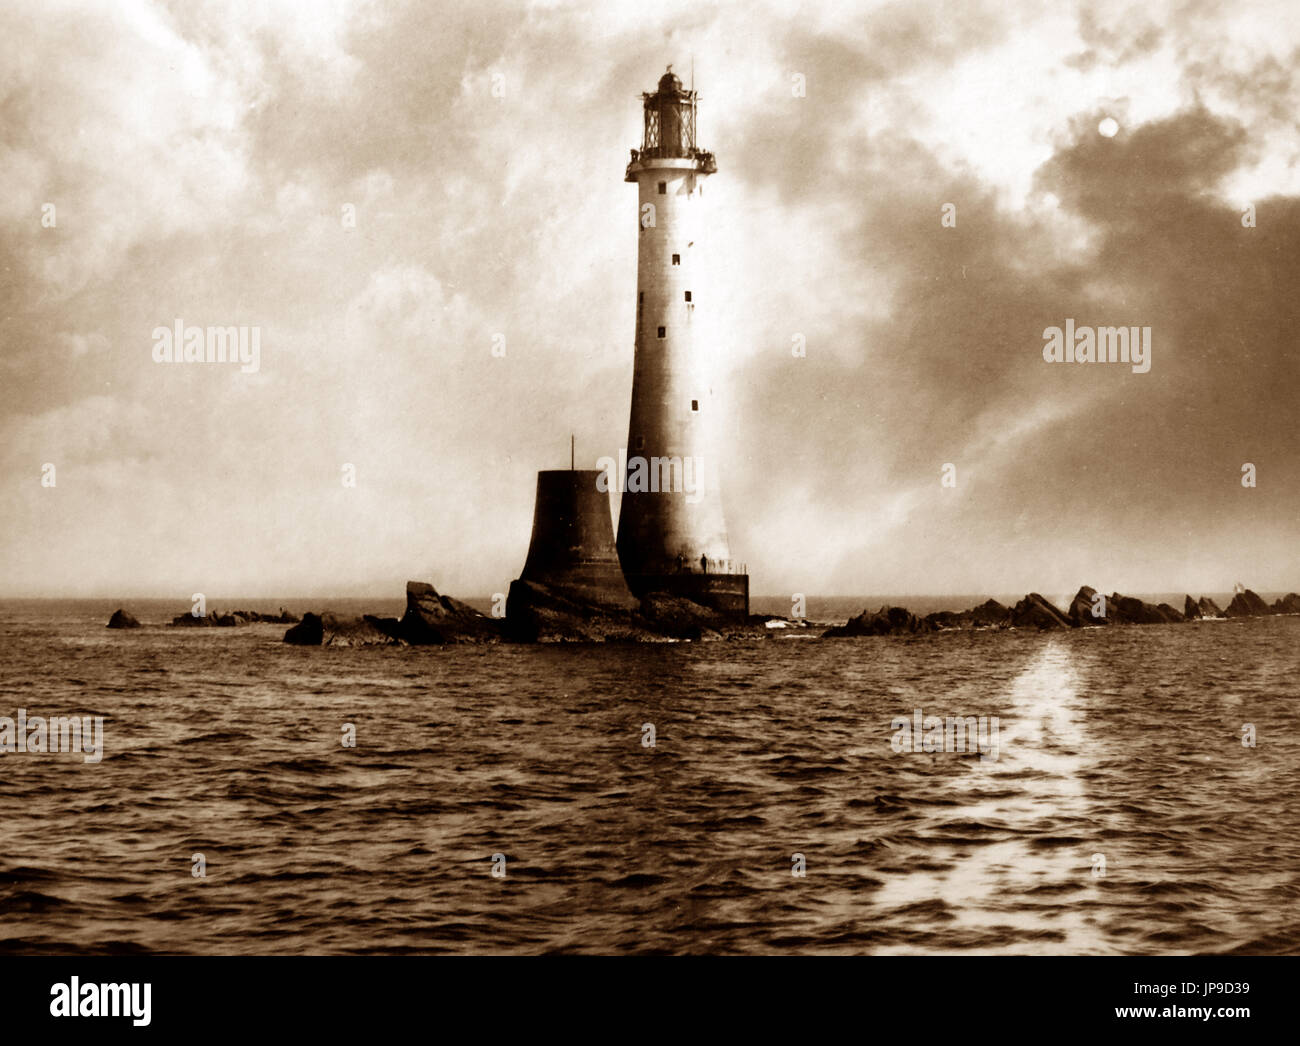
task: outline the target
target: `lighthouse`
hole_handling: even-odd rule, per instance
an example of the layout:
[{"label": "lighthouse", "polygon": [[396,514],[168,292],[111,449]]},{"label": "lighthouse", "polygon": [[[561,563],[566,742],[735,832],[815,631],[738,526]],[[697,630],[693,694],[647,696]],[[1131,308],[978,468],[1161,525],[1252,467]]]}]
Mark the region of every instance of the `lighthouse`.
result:
[{"label": "lighthouse", "polygon": [[705,320],[712,306],[706,272],[705,182],[717,169],[714,155],[697,147],[697,93],[684,87],[669,66],[653,93],[643,93],[644,134],[640,149],[633,149],[624,180],[638,186],[637,232],[638,240],[637,295],[633,387],[616,548],[629,587],[638,598],[657,591],[682,596],[725,613],[748,614],[748,577],[742,564],[732,562],[718,480],[723,441],[713,393],[719,346],[711,340]]}]

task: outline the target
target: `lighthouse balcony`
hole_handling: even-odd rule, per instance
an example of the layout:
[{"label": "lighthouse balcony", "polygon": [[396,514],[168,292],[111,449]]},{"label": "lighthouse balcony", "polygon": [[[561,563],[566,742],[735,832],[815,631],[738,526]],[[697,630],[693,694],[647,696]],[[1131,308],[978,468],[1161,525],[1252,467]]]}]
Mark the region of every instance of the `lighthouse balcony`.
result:
[{"label": "lighthouse balcony", "polygon": [[673,169],[692,170],[698,173],[711,174],[716,173],[717,168],[715,156],[710,152],[693,148],[684,151],[667,147],[655,147],[638,150],[634,149],[630,150],[631,155],[625,174],[625,182],[636,182],[638,173],[643,170],[652,169]]}]

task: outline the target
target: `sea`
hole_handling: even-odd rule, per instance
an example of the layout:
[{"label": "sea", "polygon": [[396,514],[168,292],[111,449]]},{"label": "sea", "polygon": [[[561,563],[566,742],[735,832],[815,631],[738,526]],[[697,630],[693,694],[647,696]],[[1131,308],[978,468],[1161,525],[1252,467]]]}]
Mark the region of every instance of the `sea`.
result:
[{"label": "sea", "polygon": [[[1072,954],[1297,953],[1300,941],[1300,616],[1064,631],[992,631],[818,641],[815,629],[773,629],[770,639],[678,644],[305,648],[283,644],[284,625],[182,629],[165,624],[189,605],[143,599],[124,604],[145,626],[128,632],[104,628],[118,601],[0,600],[0,715],[103,717],[102,758],[28,751],[0,754],[0,952],[24,954]],[[996,731],[996,752],[930,750],[899,741],[901,728],[928,717],[976,717]],[[893,601],[919,612],[969,607],[984,598],[863,597],[807,601],[808,617],[829,622]],[[401,613],[401,600],[231,600],[220,609]],[[755,609],[787,614],[790,600],[755,601]]]}]

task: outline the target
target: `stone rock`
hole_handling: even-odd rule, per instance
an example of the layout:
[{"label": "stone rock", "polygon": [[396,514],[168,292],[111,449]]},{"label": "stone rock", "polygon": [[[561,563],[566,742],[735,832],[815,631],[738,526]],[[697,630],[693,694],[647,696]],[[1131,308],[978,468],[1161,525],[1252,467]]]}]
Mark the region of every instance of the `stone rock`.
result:
[{"label": "stone rock", "polygon": [[411,645],[432,645],[454,643],[492,642],[502,638],[503,625],[500,620],[486,616],[463,602],[439,594],[430,583],[408,581],[406,587],[407,605],[396,635]]},{"label": "stone rock", "polygon": [[721,637],[735,621],[713,609],[701,605],[682,597],[660,592],[647,594],[640,602],[640,616],[650,630],[669,637],[696,640]]},{"label": "stone rock", "polygon": [[1292,592],[1278,599],[1272,606],[1272,613],[1277,614],[1300,614],[1300,594]]},{"label": "stone rock", "polygon": [[113,629],[130,629],[142,627],[140,622],[122,608],[118,608],[112,615],[106,627]]},{"label": "stone rock", "polygon": [[1204,616],[1200,607],[1189,594],[1185,596],[1183,615],[1185,620],[1196,620],[1200,619]]},{"label": "stone rock", "polygon": [[1071,622],[1063,613],[1038,593],[1030,593],[1017,603],[1011,614],[1011,622],[1014,627],[1021,628],[1034,627],[1045,629],[1071,627]]},{"label": "stone rock", "polygon": [[875,613],[865,610],[842,626],[832,627],[823,633],[823,638],[839,638],[844,637],[915,634],[933,631],[935,626],[929,620],[919,618],[902,607],[882,607]]},{"label": "stone rock", "polygon": [[1009,623],[1011,612],[1010,608],[990,598],[978,606],[967,611],[974,627],[994,627],[1003,626]]},{"label": "stone rock", "polygon": [[309,612],[304,614],[301,622],[288,629],[283,638],[283,642],[295,645],[322,645],[324,634],[322,617]]},{"label": "stone rock", "polygon": [[1010,623],[1011,609],[992,599],[978,606],[961,612],[941,611],[930,614],[924,619],[937,630],[995,628],[1007,627]]},{"label": "stone rock", "polygon": [[348,647],[397,645],[402,642],[398,637],[399,623],[396,618],[383,619],[371,615],[355,616],[340,616],[326,612],[321,615],[323,645]]},{"label": "stone rock", "polygon": [[1251,590],[1247,589],[1235,595],[1224,613],[1228,618],[1242,617],[1265,616],[1274,613],[1268,604],[1259,596]]},{"label": "stone rock", "polygon": [[1198,607],[1201,612],[1201,617],[1206,619],[1215,618],[1224,618],[1224,613],[1213,600],[1207,597],[1202,597],[1198,602]]},{"label": "stone rock", "polygon": [[214,622],[211,615],[207,615],[196,617],[191,612],[187,612],[172,619],[171,626],[176,627],[214,627]]},{"label": "stone rock", "polygon": [[254,611],[238,610],[232,611],[229,616],[234,617],[239,624],[260,623],[289,624],[297,623],[299,619],[294,615],[281,608],[278,614],[266,614]]},{"label": "stone rock", "polygon": [[1103,626],[1113,623],[1109,613],[1110,607],[1106,606],[1107,615],[1100,617],[1094,616],[1093,609],[1095,605],[1094,600],[1097,594],[1095,589],[1086,585],[1081,587],[1072,600],[1067,615],[1072,626],[1081,627]]},{"label": "stone rock", "polygon": [[1113,592],[1107,599],[1106,612],[1108,619],[1115,624],[1152,624],[1182,622],[1184,616],[1167,604],[1155,605],[1147,603],[1135,597],[1128,597]]},{"label": "stone rock", "polygon": [[[510,584],[503,636],[513,642],[544,643],[577,642],[664,642],[671,638],[651,628],[646,620],[631,611],[580,601],[539,583],[517,579]],[[660,609],[667,619],[672,609],[666,605]],[[681,626],[688,629],[691,625],[683,620]]]},{"label": "stone rock", "polygon": [[[1184,615],[1166,602],[1155,606],[1134,597],[1127,597],[1115,592],[1103,598],[1103,602],[1095,604],[1096,591],[1088,586],[1083,586],[1073,599],[1069,611],[1070,622],[1076,627],[1116,625],[1172,623],[1184,621]],[[1105,611],[1103,617],[1093,617],[1094,604]]]}]

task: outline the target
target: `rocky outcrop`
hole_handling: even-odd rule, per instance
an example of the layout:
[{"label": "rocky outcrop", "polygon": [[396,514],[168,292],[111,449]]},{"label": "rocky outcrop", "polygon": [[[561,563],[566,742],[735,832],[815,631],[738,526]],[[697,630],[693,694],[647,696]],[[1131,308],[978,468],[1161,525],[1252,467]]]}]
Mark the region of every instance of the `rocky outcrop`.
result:
[{"label": "rocky outcrop", "polygon": [[281,607],[278,614],[267,614],[253,611],[239,610],[232,611],[228,616],[234,619],[236,624],[266,623],[281,624],[293,624],[299,621],[298,617]]},{"label": "rocky outcrop", "polygon": [[[810,624],[757,614],[741,620],[675,594],[652,592],[628,608],[601,589],[589,600],[568,584],[553,586],[520,578],[511,584],[504,620],[490,617],[422,582],[407,582],[407,607],[402,619],[309,613],[283,636],[289,644],[346,646],[475,643],[504,640],[527,643],[657,642],[768,638],[791,627],[805,628]],[[1185,597],[1182,611],[1167,603],[1152,604],[1116,593],[1100,599],[1090,586],[1082,586],[1064,613],[1040,594],[1030,592],[1011,609],[992,599],[963,612],[940,611],[922,618],[899,606],[883,606],[875,612],[865,610],[844,624],[820,632],[826,638],[865,636],[910,636],[957,629],[1054,628],[1171,623],[1225,616],[1212,599]],[[1233,617],[1300,614],[1300,594],[1290,593],[1270,606],[1249,589],[1235,596],[1226,615]],[[240,611],[197,618],[187,614],[174,618],[173,625],[220,627],[259,621],[295,621],[284,609],[276,616]],[[124,610],[117,611],[109,627],[139,627]],[[1105,607],[1104,617],[1092,617],[1093,606]],[[134,624],[115,624],[120,616]]]},{"label": "rocky outcrop", "polygon": [[1271,615],[1273,611],[1265,601],[1253,591],[1247,589],[1235,595],[1223,615],[1229,618],[1263,616]]},{"label": "rocky outcrop", "polygon": [[372,615],[352,616],[341,616],[326,612],[321,615],[322,645],[348,647],[401,645],[402,641],[399,637],[399,621],[395,618],[380,618]]},{"label": "rocky outcrop", "polygon": [[106,627],[113,629],[132,629],[141,627],[140,622],[122,608],[118,608],[112,615]]},{"label": "rocky outcrop", "polygon": [[1069,618],[1038,593],[1030,593],[1017,603],[1011,614],[1011,623],[1014,627],[1023,628],[1035,627],[1041,629],[1064,628],[1072,627]]},{"label": "rocky outcrop", "polygon": [[330,613],[306,614],[301,623],[285,633],[284,642],[299,645],[351,646],[386,645],[429,645],[502,641],[554,643],[565,642],[657,642],[735,638],[767,638],[771,633],[761,615],[740,621],[680,597],[655,592],[625,608],[605,600],[596,604],[575,597],[570,587],[559,589],[520,579],[511,584],[505,619],[490,618],[467,604],[438,593],[431,585],[421,582],[407,583],[407,608],[402,618],[344,617]]},{"label": "rocky outcrop", "polygon": [[[1116,593],[1099,597],[1095,590],[1088,586],[1082,586],[1073,599],[1068,614],[1071,624],[1078,627],[1114,625],[1174,623],[1184,621],[1184,614],[1167,603],[1151,604],[1134,597],[1129,597]],[[1094,617],[1094,608],[1102,615]]]},{"label": "rocky outcrop", "polygon": [[1201,617],[1208,619],[1215,618],[1224,618],[1224,613],[1213,600],[1208,597],[1202,597],[1198,602],[1198,607],[1201,612]]},{"label": "rocky outcrop", "polygon": [[398,625],[397,636],[411,645],[438,645],[452,643],[492,642],[502,638],[502,623],[500,619],[488,617],[467,604],[440,594],[429,583],[408,580],[406,587],[407,607]]},{"label": "rocky outcrop", "polygon": [[907,635],[933,631],[935,626],[926,619],[922,619],[901,607],[882,606],[875,614],[865,610],[842,626],[833,627],[822,634],[824,638],[891,635]]},{"label": "rocky outcrop", "polygon": [[1112,623],[1107,616],[1094,616],[1094,607],[1101,611],[1104,605],[1096,601],[1097,594],[1095,589],[1089,586],[1082,586],[1075,595],[1068,609],[1067,615],[1072,626],[1078,627],[1103,626]]},{"label": "rocky outcrop", "polygon": [[254,623],[293,624],[299,621],[298,617],[281,608],[278,614],[266,614],[254,611],[240,610],[225,612],[211,611],[197,618],[190,612],[172,618],[171,625],[177,627],[239,627]]},{"label": "rocky outcrop", "polygon": [[1224,613],[1213,600],[1207,597],[1202,597],[1198,600],[1193,600],[1192,596],[1186,595],[1184,603],[1183,618],[1186,622],[1205,619],[1220,619],[1224,617]]},{"label": "rocky outcrop", "polygon": [[1106,610],[1107,618],[1114,624],[1155,624],[1181,622],[1184,616],[1167,604],[1153,605],[1134,597],[1128,597],[1113,592],[1107,599]]},{"label": "rocky outcrop", "polygon": [[[646,642],[667,641],[672,638],[652,628],[647,620],[632,611],[580,601],[547,586],[518,578],[510,584],[503,636],[513,642],[559,643],[564,642]],[[670,612],[665,606],[661,615],[666,617]],[[689,622],[682,620],[683,627],[691,627]]]},{"label": "rocky outcrop", "polygon": [[198,617],[189,612],[174,617],[170,625],[174,627],[236,627],[247,624],[246,620],[239,615],[230,613],[224,614],[214,611]]},{"label": "rocky outcrop", "polygon": [[1271,609],[1273,614],[1300,614],[1300,594],[1292,592],[1274,602]]},{"label": "rocky outcrop", "polygon": [[322,617],[309,612],[304,614],[301,622],[286,631],[283,641],[287,644],[317,646],[322,645],[324,634]]},{"label": "rocky outcrop", "polygon": [[1010,623],[1011,609],[990,598],[983,604],[962,612],[941,611],[929,614],[925,619],[935,630],[998,628],[1008,627]]},{"label": "rocky outcrop", "polygon": [[641,601],[639,616],[651,631],[673,638],[696,640],[720,639],[737,624],[734,620],[715,610],[679,596],[656,592],[647,594]]},{"label": "rocky outcrop", "polygon": [[409,581],[406,586],[407,606],[402,619],[372,615],[348,616],[327,612],[305,614],[301,623],[286,631],[283,642],[297,645],[354,646],[397,645],[439,645],[453,643],[498,641],[501,637],[501,622],[481,613],[467,604],[439,594],[431,584]]}]

